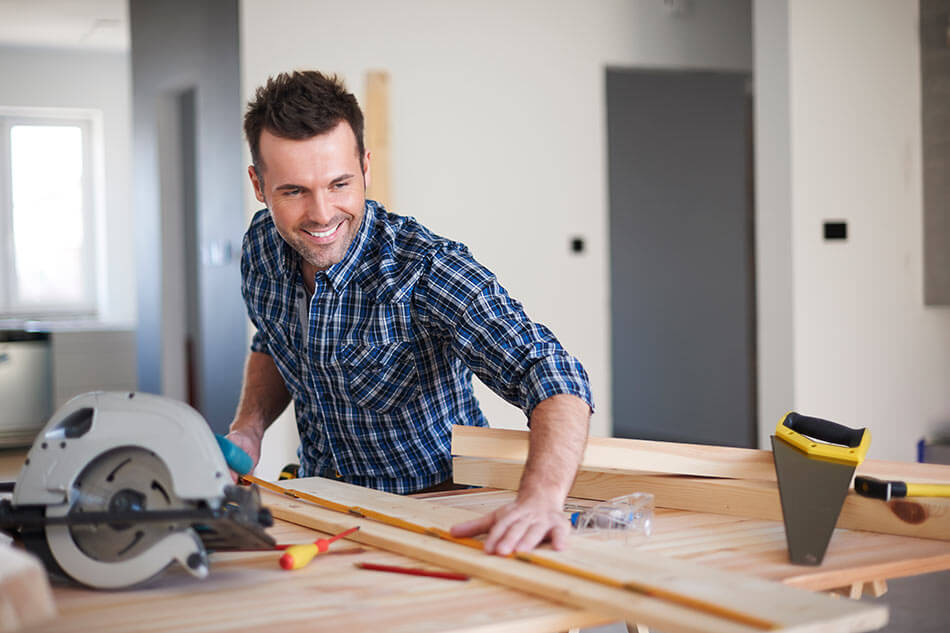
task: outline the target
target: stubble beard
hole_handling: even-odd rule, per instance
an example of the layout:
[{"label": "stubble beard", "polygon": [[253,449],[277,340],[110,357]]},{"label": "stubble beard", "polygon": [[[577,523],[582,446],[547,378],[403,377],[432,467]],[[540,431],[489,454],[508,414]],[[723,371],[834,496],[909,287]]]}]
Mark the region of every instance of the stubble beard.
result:
[{"label": "stubble beard", "polygon": [[352,218],[347,221],[346,233],[340,239],[324,247],[317,246],[309,243],[306,237],[295,235],[292,240],[288,240],[292,247],[302,259],[319,271],[327,269],[341,261],[355,238],[356,230],[354,230]]}]

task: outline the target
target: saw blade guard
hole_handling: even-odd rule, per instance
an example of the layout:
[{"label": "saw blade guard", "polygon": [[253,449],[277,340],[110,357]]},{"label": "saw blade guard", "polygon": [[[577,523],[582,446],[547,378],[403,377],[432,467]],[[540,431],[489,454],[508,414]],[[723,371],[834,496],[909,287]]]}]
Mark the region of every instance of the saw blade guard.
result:
[{"label": "saw blade guard", "polygon": [[13,499],[14,505],[72,505],[70,495],[76,479],[88,464],[104,453],[123,447],[139,447],[152,453],[167,466],[174,494],[181,499],[200,500],[216,508],[224,498],[224,488],[231,484],[228,467],[211,429],[199,413],[184,403],[157,395],[131,392],[92,392],[75,397],[60,408],[37,436],[17,479]]}]

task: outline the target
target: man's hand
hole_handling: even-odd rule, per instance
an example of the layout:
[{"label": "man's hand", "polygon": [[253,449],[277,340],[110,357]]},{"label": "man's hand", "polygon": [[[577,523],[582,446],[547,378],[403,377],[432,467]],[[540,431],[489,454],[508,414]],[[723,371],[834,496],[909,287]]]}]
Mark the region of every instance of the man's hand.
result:
[{"label": "man's hand", "polygon": [[488,515],[451,527],[451,535],[458,537],[470,537],[488,532],[484,547],[484,552],[507,555],[515,551],[529,551],[548,539],[556,550],[566,548],[570,526],[563,512],[563,503],[574,479],[586,442],[590,409],[584,401],[572,395],[555,395],[540,402],[532,411],[528,456],[517,499]]},{"label": "man's hand", "polygon": [[[252,466],[248,473],[252,473],[260,458],[262,437],[246,430],[242,429],[235,429],[228,433],[225,437],[248,454],[252,461]],[[231,471],[232,480],[237,482],[237,474]]]},{"label": "man's hand", "polygon": [[484,552],[491,554],[507,555],[513,552],[523,552],[530,551],[547,539],[557,551],[566,548],[570,528],[569,523],[564,515],[562,503],[539,496],[524,498],[520,497],[485,516],[453,526],[450,531],[453,536],[463,538],[488,533],[484,546]]}]

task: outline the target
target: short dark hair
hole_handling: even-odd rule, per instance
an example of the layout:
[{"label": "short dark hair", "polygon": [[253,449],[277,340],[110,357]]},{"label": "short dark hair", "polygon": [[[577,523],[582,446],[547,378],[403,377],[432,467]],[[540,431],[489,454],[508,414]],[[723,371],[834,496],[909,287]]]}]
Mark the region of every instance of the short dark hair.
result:
[{"label": "short dark hair", "polygon": [[365,153],[363,135],[364,121],[363,114],[354,95],[348,92],[342,79],[335,75],[328,76],[313,70],[282,73],[268,79],[266,84],[257,89],[254,100],[249,102],[244,118],[244,131],[248,141],[255,170],[261,175],[260,139],[263,129],[282,138],[298,140],[307,139],[328,132],[342,121],[346,121],[355,134],[361,167]]}]

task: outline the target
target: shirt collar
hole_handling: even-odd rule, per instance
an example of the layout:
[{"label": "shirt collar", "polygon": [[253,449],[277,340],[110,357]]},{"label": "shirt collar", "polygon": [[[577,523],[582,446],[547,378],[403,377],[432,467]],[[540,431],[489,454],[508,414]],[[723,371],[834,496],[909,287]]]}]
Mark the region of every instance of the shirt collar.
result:
[{"label": "shirt collar", "polygon": [[365,200],[363,218],[359,229],[342,260],[325,271],[331,286],[336,290],[346,286],[361,261],[372,234],[375,219],[376,205],[375,201]]}]

